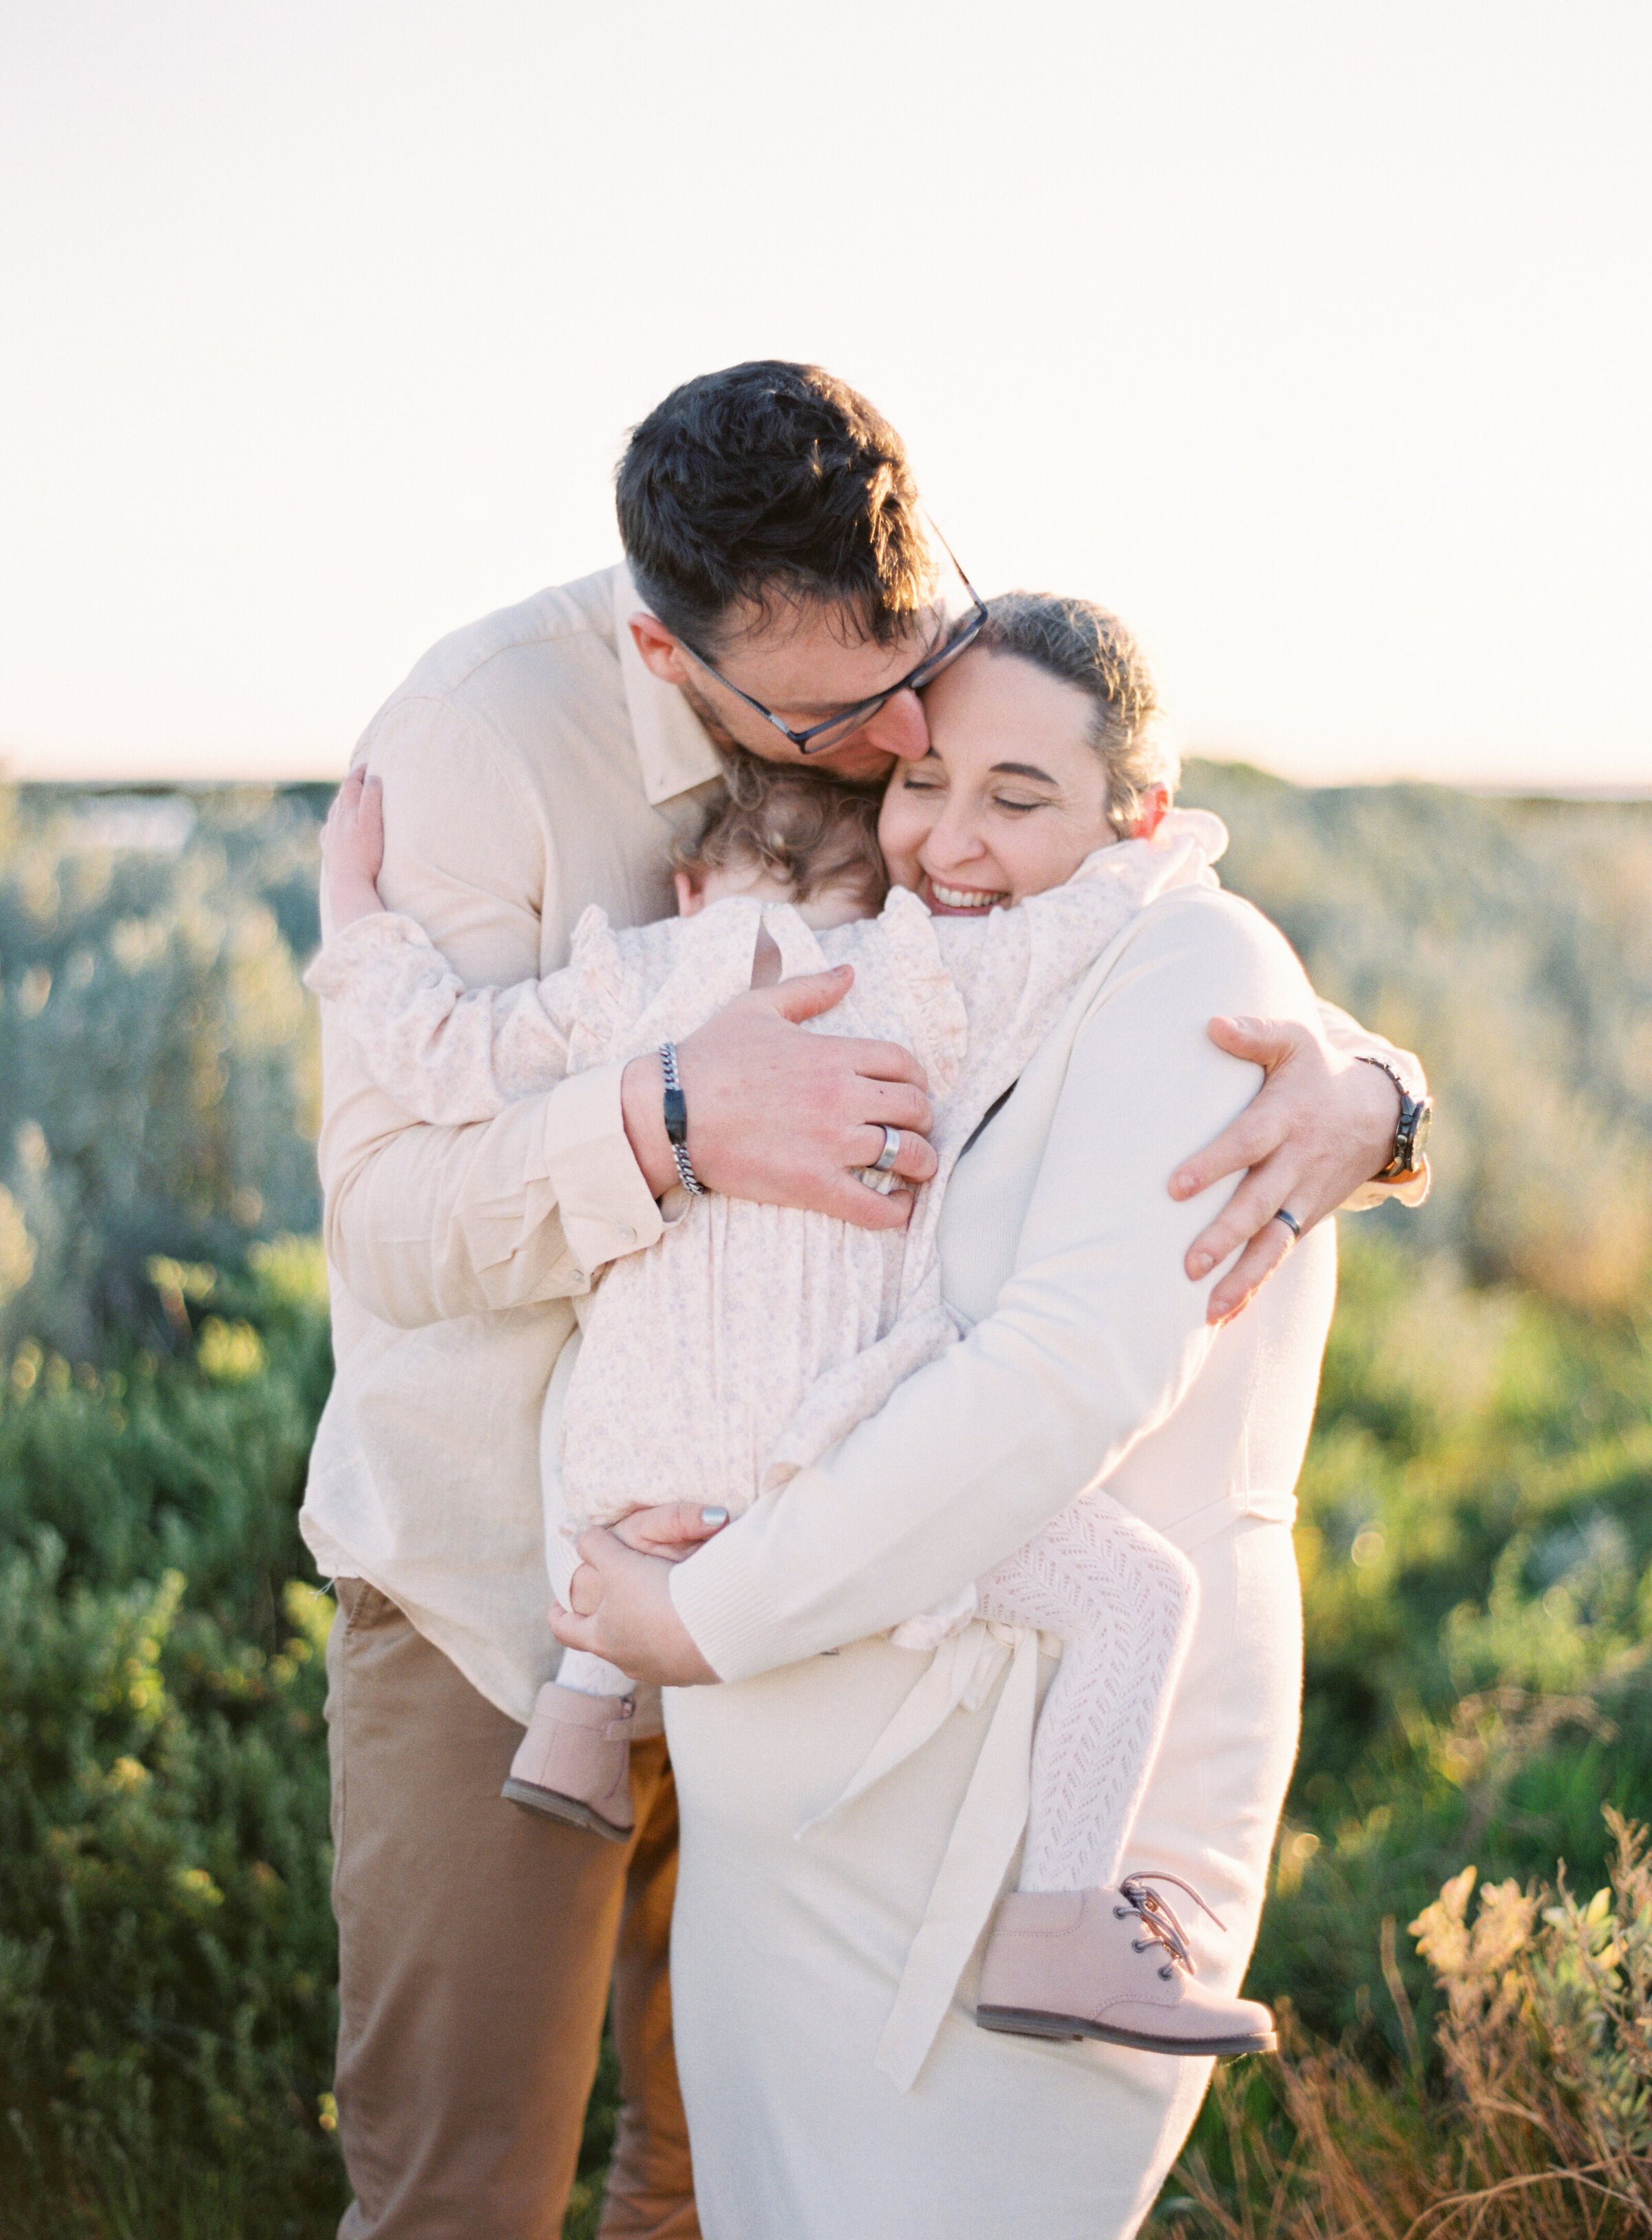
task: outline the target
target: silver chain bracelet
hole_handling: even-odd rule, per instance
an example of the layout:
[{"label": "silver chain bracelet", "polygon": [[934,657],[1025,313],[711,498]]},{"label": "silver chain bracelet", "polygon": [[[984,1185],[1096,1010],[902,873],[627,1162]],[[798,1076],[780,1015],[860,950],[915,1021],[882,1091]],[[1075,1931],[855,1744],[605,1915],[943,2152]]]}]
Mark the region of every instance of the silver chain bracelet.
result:
[{"label": "silver chain bracelet", "polygon": [[660,1045],[664,1082],[663,1115],[665,1125],[678,1176],[684,1189],[693,1195],[709,1194],[694,1173],[687,1149],[687,1104],[678,1077],[676,1045],[669,1041]]}]

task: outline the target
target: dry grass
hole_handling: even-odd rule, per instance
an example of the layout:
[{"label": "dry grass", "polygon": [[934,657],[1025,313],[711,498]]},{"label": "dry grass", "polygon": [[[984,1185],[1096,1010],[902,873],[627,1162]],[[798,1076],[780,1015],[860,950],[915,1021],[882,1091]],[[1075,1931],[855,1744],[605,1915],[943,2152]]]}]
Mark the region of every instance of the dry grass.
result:
[{"label": "dry grass", "polygon": [[1204,2154],[1190,2154],[1176,2174],[1182,2197],[1162,2206],[1155,2230],[1213,2236],[1211,2240],[1617,2240],[1652,2233],[1652,1875],[1646,1831],[1609,1812],[1615,1849],[1609,1885],[1584,1903],[1566,1889],[1533,1893],[1511,1882],[1482,1888],[1474,1909],[1475,1868],[1455,1876],[1410,1928],[1444,1995],[1436,2039],[1439,2073],[1430,2080],[1388,1935],[1382,1960],[1411,2055],[1407,2074],[1379,2077],[1349,2049],[1313,2044],[1287,2023],[1282,2055],[1262,2076],[1223,2072],[1215,2090],[1227,2128],[1227,2168],[1217,2174]]}]

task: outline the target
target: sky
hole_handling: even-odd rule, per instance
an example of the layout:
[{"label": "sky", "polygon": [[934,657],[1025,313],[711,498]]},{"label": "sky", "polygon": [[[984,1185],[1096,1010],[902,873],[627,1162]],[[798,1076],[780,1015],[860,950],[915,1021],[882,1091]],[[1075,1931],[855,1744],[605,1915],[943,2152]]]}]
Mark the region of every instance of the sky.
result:
[{"label": "sky", "polygon": [[470,618],[617,558],[610,472],[628,428],[681,378],[753,356],[816,359],[863,389],[903,431],[934,515],[976,583],[1085,593],[1125,616],[1153,656],[1180,743],[1319,783],[1408,777],[1495,787],[1652,791],[1652,11],[1640,0],[1148,1],[844,4],[571,7],[563,0],[300,0],[226,9],[220,0],[0,0],[0,768],[26,777],[326,777],[426,645]]}]

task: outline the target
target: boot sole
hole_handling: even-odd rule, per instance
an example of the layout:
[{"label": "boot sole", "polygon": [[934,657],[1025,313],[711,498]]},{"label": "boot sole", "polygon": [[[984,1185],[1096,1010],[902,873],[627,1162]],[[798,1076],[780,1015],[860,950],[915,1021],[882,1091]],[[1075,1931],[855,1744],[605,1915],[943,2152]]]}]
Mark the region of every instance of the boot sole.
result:
[{"label": "boot sole", "polygon": [[581,1800],[510,1777],[503,1784],[501,1796],[524,1810],[593,1833],[608,1841],[623,1843],[629,1841],[634,1830],[613,1825]]},{"label": "boot sole", "polygon": [[1166,2039],[1076,2017],[992,2006],[978,2006],[975,2015],[978,2025],[990,2030],[1051,2040],[1095,2039],[1149,2053],[1225,2057],[1276,2051],[1277,2035],[1272,2031],[1245,2037],[1195,2039]]}]

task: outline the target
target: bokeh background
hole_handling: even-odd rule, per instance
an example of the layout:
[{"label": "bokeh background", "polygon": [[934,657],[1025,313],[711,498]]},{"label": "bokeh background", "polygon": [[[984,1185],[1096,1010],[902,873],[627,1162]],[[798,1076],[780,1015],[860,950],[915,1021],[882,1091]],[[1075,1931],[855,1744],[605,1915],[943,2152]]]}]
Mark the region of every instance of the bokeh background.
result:
[{"label": "bokeh background", "polygon": [[[1294,2016],[1294,2051],[1230,2076],[1156,2213],[1159,2234],[1395,2240],[1463,2189],[1503,2184],[1476,2229],[1528,2240],[1652,2229],[1652,1890],[1602,1815],[1652,1817],[1652,751],[1646,693],[1649,18],[1633,7],[1060,7],[670,12],[347,4],[253,11],[71,0],[48,13],[0,6],[0,2230],[29,2240],[319,2240],[339,2214],[321,1651],[331,1615],[292,1527],[330,1363],[315,1183],[316,1025],[298,977],[316,939],[316,832],[354,735],[429,641],[478,612],[616,557],[609,477],[626,426],[679,377],[751,354],[818,357],[866,389],[906,431],[939,520],[983,590],[1028,581],[1104,597],[1147,639],[1190,757],[1184,795],[1229,823],[1226,878],[1282,925],[1323,991],[1425,1056],[1441,1104],[1429,1205],[1342,1222],[1344,1277],[1297,1533],[1309,1616],[1304,1740],[1251,1986]],[[614,2084],[603,2068],[569,2232],[595,2230]]]}]

